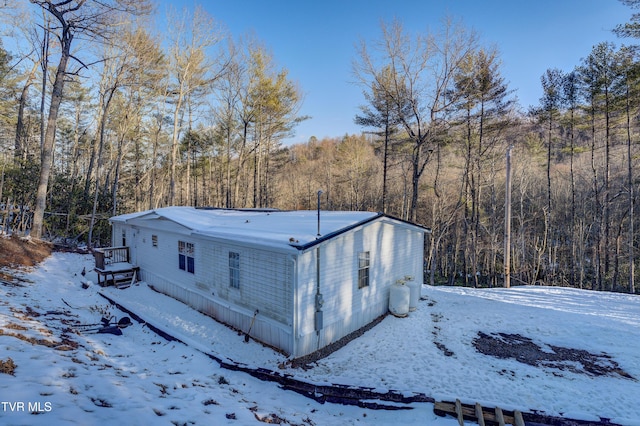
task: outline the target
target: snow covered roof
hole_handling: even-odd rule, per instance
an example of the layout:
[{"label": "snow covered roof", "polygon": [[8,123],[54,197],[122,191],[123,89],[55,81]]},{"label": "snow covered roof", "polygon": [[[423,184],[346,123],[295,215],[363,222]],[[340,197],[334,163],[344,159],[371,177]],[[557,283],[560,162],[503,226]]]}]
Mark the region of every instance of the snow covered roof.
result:
[{"label": "snow covered roof", "polygon": [[[380,213],[370,212],[320,211],[320,236],[318,236],[318,218],[316,210],[290,211],[283,211],[271,209],[230,209],[185,207],[173,206],[112,217],[110,222],[122,222],[126,223],[131,221],[165,219],[176,223],[190,230],[192,234],[201,236],[248,242],[291,249],[304,250],[320,242],[376,219],[385,216]],[[426,229],[401,221],[397,221],[420,229]]]}]

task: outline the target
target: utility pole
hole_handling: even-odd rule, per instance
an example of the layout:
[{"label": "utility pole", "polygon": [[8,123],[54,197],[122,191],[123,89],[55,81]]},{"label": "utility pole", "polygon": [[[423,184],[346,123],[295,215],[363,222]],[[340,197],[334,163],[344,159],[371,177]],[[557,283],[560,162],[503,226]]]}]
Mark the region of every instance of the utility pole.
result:
[{"label": "utility pole", "polygon": [[510,253],[511,241],[510,243],[511,235],[511,151],[514,145],[510,145],[507,149],[506,156],[506,181],[505,204],[505,226],[504,249],[504,288],[510,288]]}]

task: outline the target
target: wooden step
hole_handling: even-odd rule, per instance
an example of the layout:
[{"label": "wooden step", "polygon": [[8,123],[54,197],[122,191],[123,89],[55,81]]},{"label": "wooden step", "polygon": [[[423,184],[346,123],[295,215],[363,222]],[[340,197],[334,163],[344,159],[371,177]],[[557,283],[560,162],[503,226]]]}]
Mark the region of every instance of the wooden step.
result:
[{"label": "wooden step", "polygon": [[438,401],[434,403],[434,412],[439,415],[451,415],[457,418],[459,424],[462,426],[465,420],[477,422],[480,426],[484,426],[488,423],[502,426],[509,424],[516,426],[525,426],[522,413],[517,410],[511,411],[507,411],[503,410],[499,407],[491,408],[483,407],[478,403],[473,405],[461,403],[459,399],[454,402]]}]

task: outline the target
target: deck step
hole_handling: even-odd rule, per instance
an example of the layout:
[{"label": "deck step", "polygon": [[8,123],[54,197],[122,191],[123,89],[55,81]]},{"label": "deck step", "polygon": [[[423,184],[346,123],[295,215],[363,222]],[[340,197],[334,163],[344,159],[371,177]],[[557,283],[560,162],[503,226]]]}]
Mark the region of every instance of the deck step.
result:
[{"label": "deck step", "polygon": [[458,398],[455,402],[437,401],[434,404],[434,412],[438,415],[450,415],[456,417],[460,426],[464,426],[464,420],[477,422],[480,426],[484,426],[488,423],[503,426],[509,424],[515,426],[524,426],[525,423],[521,412],[517,410],[511,411],[503,410],[499,407],[492,408],[482,407],[480,403],[470,404],[463,404]]}]

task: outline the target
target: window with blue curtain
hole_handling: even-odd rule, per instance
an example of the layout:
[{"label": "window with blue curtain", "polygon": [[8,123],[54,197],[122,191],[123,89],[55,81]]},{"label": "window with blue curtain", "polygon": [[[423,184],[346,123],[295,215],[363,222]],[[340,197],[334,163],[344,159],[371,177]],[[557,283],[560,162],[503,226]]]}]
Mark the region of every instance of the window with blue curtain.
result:
[{"label": "window with blue curtain", "polygon": [[194,244],[192,243],[182,241],[178,241],[179,265],[179,269],[180,269],[193,274],[195,271]]}]

